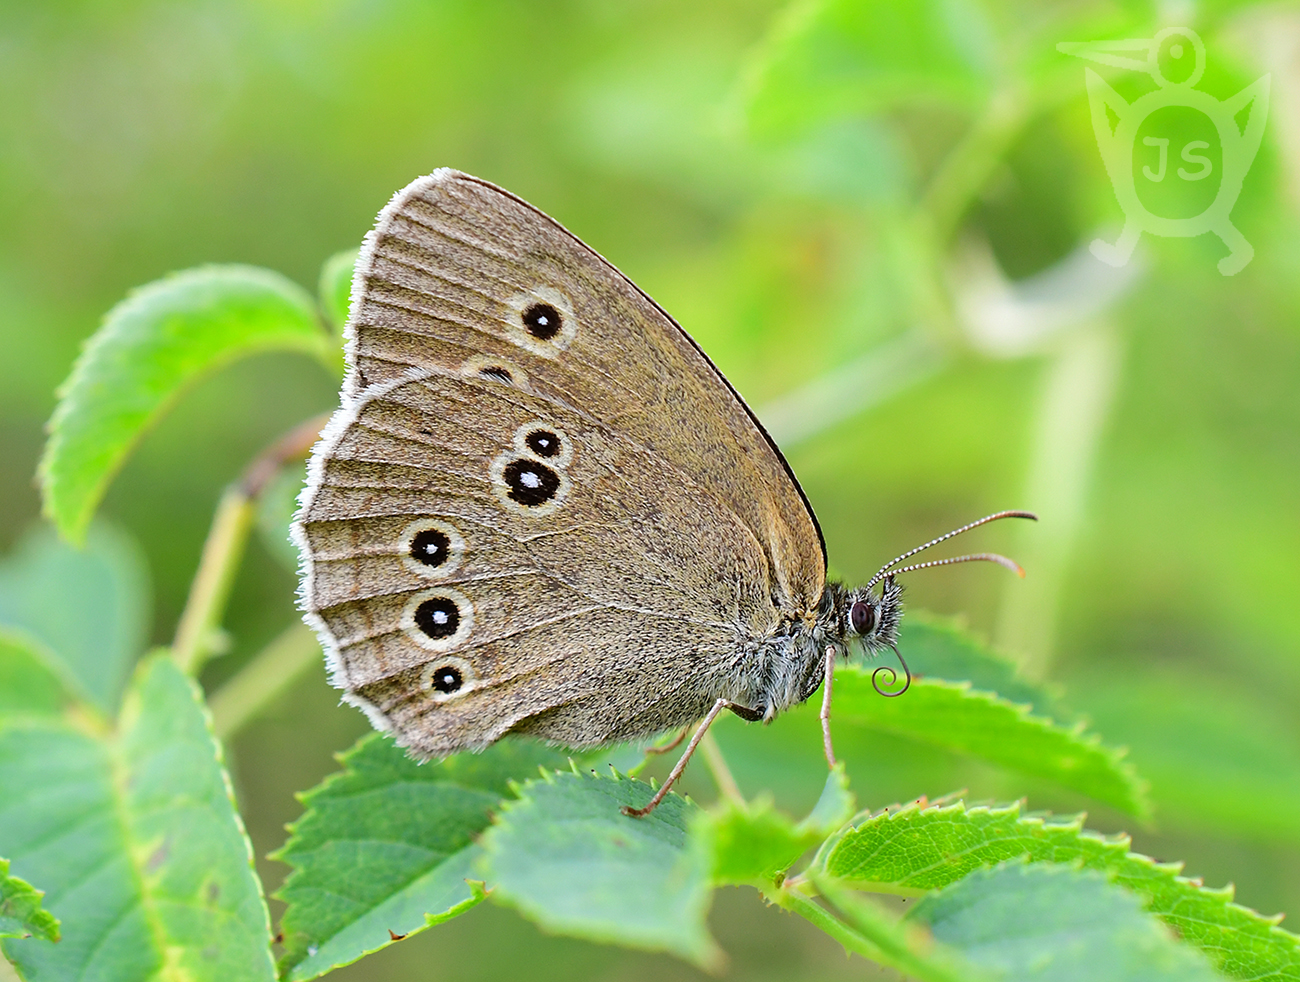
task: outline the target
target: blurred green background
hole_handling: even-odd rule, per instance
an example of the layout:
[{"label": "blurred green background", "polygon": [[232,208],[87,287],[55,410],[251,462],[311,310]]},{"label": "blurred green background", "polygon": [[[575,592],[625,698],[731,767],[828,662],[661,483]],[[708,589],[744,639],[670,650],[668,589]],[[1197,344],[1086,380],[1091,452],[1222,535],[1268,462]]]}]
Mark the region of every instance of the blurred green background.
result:
[{"label": "blurred green background", "polygon": [[[1035,508],[1039,526],[982,530],[967,545],[1011,552],[1030,572],[1025,582],[978,566],[930,571],[908,579],[910,605],[964,618],[1039,677],[1055,679],[1109,742],[1126,744],[1152,784],[1158,823],[1148,830],[1094,809],[1093,827],[1134,832],[1137,848],[1217,884],[1235,881],[1243,904],[1300,916],[1300,37],[1300,6],[1222,3],[798,2],[399,0],[171,2],[0,2],[0,546],[15,553],[3,575],[18,578],[40,507],[32,478],[57,386],[103,313],[130,289],[172,270],[207,262],[263,263],[311,287],[326,256],[357,244],[393,191],[437,166],[451,165],[498,182],[556,217],[636,280],[688,329],[775,431],[822,521],[836,572],[858,580],[907,547],[999,507]],[[1113,271],[1086,252],[1095,235],[1114,240],[1122,219],[1092,133],[1082,61],[1057,53],[1056,42],[1149,37],[1168,25],[1194,26],[1205,39],[1209,66],[1199,88],[1224,99],[1271,71],[1270,121],[1233,216],[1256,256],[1235,278],[1218,275],[1218,239],[1144,239],[1129,266]],[[169,640],[220,490],[265,443],[336,401],[336,382],[307,360],[270,356],[236,365],[191,391],[125,467],[102,511],[138,543],[153,591],[151,639]],[[510,912],[487,906],[339,973],[339,979],[696,978],[697,972],[669,959],[545,937]],[[366,724],[314,671],[234,741],[231,754],[240,802],[259,856],[278,846],[299,808],[292,794],[317,782]],[[1029,797],[1030,808],[1086,808],[1058,790],[889,741],[843,734],[856,791],[865,806],[968,787],[974,797]],[[713,923],[737,979],[877,977],[825,938],[738,891],[720,892]],[[231,603],[231,650],[205,672],[210,692],[292,621],[295,578],[276,529],[251,549]],[[822,785],[818,746],[729,720],[719,736],[747,793],[771,786],[793,809]],[[1091,65],[1130,100],[1154,86],[1147,75]],[[286,868],[259,862],[272,887]]]}]

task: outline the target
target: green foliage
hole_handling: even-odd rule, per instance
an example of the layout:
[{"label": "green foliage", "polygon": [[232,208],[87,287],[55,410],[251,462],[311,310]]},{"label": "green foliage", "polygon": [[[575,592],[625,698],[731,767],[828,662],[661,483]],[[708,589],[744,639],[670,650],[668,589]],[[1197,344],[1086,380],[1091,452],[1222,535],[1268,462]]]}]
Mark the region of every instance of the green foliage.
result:
[{"label": "green foliage", "polygon": [[993,35],[979,4],[965,0],[958,2],[891,0],[818,0],[790,5],[751,69],[748,116],[759,132],[787,132],[838,115],[871,115],[901,103],[935,101],[971,106],[987,91],[995,60]]},{"label": "green foliage", "polygon": [[704,967],[718,967],[721,956],[704,923],[710,896],[707,859],[688,845],[687,828],[692,805],[672,794],[654,811],[642,820],[622,815],[622,807],[645,807],[654,789],[616,773],[609,777],[575,771],[571,773],[546,774],[519,787],[518,800],[505,803],[496,822],[483,839],[485,873],[494,897],[516,908],[547,930],[644,949],[670,951]]},{"label": "green foliage", "polygon": [[61,392],[59,405],[49,424],[50,436],[40,468],[46,515],[68,539],[80,543],[104,491],[134,445],[184,389],[208,373],[239,358],[268,351],[300,351],[333,365],[338,357],[334,341],[321,328],[312,300],[301,288],[272,271],[242,266],[210,266],[178,273],[141,288],[115,307],[82,353]]},{"label": "green foliage", "polygon": [[[0,714],[0,853],[9,857],[15,872],[45,888],[48,908],[62,920],[62,939],[56,946],[34,939],[3,942],[4,953],[28,979],[90,977],[128,982],[167,972],[196,980],[273,979],[268,917],[244,832],[198,690],[165,655],[154,655],[139,666],[114,730],[102,731],[83,707],[71,704],[65,712]],[[48,691],[59,680],[35,659],[10,648],[0,650],[6,677],[20,677],[27,690]]]},{"label": "green foliage", "polygon": [[1079,726],[1064,727],[1049,719],[1032,715],[1028,706],[1015,704],[997,694],[973,689],[970,683],[928,678],[915,678],[904,698],[884,699],[872,688],[870,671],[850,665],[837,671],[835,685],[834,718],[977,757],[1029,775],[1044,777],[1141,818],[1149,813],[1144,787],[1133,768],[1123,760],[1123,752],[1103,746],[1098,735],[1085,733]]},{"label": "green foliage", "polygon": [[908,920],[927,924],[935,940],[955,950],[992,978],[1014,979],[1018,982],[1083,982],[1097,978],[1111,982],[1212,982],[1221,978],[1196,950],[1177,944],[1166,927],[1142,910],[1139,898],[1109,883],[1103,874],[1057,865],[1016,863],[978,871],[922,901],[908,914]]},{"label": "green foliage", "polygon": [[[1116,211],[1087,121],[1081,66],[1056,53],[1057,40],[1151,37],[1144,6],[1067,5],[1024,10],[981,0],[796,0],[773,18],[740,4],[556,9],[394,2],[361,18],[268,10],[204,13],[201,36],[253,38],[303,100],[290,110],[253,104],[142,114],[116,76],[101,103],[80,92],[101,60],[133,70],[140,59],[112,48],[157,12],[117,4],[74,41],[38,20],[0,24],[12,81],[32,86],[11,116],[53,121],[95,159],[48,179],[50,195],[3,197],[35,215],[0,272],[15,364],[2,397],[37,384],[46,324],[80,337],[89,311],[39,300],[42,278],[60,293],[117,296],[155,246],[109,228],[97,259],[87,209],[120,180],[133,226],[196,240],[190,255],[221,255],[233,239],[299,274],[328,242],[356,241],[375,208],[403,179],[448,161],[499,180],[552,210],[664,300],[754,402],[816,384],[875,405],[908,384],[878,370],[900,330],[928,346],[931,384],[844,427],[785,446],[846,572],[874,571],[878,550],[1015,495],[1019,475],[1039,468],[1029,392],[1071,374],[1072,317],[1099,313],[1058,291],[1070,270],[1015,284],[1082,246]],[[706,921],[714,888],[754,890],[859,955],[926,982],[1014,979],[1180,979],[1300,980],[1300,941],[1269,919],[1071,819],[926,800],[851,820],[850,771],[863,800],[889,800],[876,779],[906,775],[910,794],[981,781],[1001,789],[1028,775],[1140,817],[1201,834],[1189,847],[1203,858],[1230,852],[1259,891],[1300,828],[1300,752],[1293,731],[1296,572],[1291,527],[1295,432],[1294,225],[1277,192],[1294,169],[1268,137],[1234,218],[1259,249],[1253,266],[1229,285],[1214,278],[1205,242],[1153,241],[1126,305],[1099,312],[1121,334],[1114,391],[1063,394],[1115,413],[1101,452],[1050,443],[1071,488],[1097,486],[1086,541],[1048,507],[1029,586],[1042,582],[1041,638],[1063,617],[1056,650],[1017,650],[1036,675],[1116,677],[1069,688],[1096,730],[967,630],[907,613],[899,646],[917,678],[903,699],[881,699],[860,667],[837,674],[834,724],[844,760],[805,819],[786,806],[792,786],[813,794],[823,772],[815,703],[766,728],[724,720],[717,737],[754,798],[743,800],[719,755],[708,759],[721,795],[673,796],[644,821],[621,815],[654,787],[620,775],[556,772],[562,753],[509,739],[477,755],[417,766],[382,736],[363,738],[312,792],[278,857],[288,864],[280,971],[307,980],[496,899],[549,931],[720,964]],[[229,362],[264,350],[304,354],[337,372],[355,249],[326,261],[315,300],[274,271],[210,266],[149,284],[112,310],[67,380],[41,468],[47,516],[84,554],[34,532],[0,569],[0,856],[0,945],[26,978],[272,978],[267,912],[200,694],[164,655],[147,659],[127,685],[149,629],[143,565],[119,535],[89,523],[114,473],[184,390]],[[202,471],[152,461],[120,508],[150,540],[169,621],[193,564],[185,504],[240,472],[211,434],[257,435],[329,408],[286,373],[205,392],[184,439],[207,448]],[[273,634],[291,615],[286,576],[254,553],[229,622],[236,653],[208,674],[232,720],[250,720],[292,673],[279,642],[244,666],[240,643]],[[1248,65],[1249,34],[1269,34],[1276,14],[1227,1],[1197,9],[1210,58],[1206,90],[1226,95],[1265,69]],[[1060,334],[990,354],[968,315],[985,298],[1030,303]],[[138,118],[212,127],[190,142],[161,126],[169,161],[193,144],[218,170],[186,161],[202,196],[155,181]],[[263,540],[292,569],[285,531],[302,470],[285,466],[256,503]],[[183,90],[188,22],[182,12],[161,24],[178,64],[138,80],[142,93]],[[312,782],[251,739],[241,775],[276,768],[276,795]],[[171,227],[145,203],[189,198],[231,217]],[[216,65],[196,63],[195,78],[262,78],[233,44]],[[220,132],[247,123],[284,141],[260,161]],[[330,141],[309,168],[284,166],[309,144],[311,114]],[[271,195],[241,184],[238,171],[294,174]],[[84,122],[112,116],[121,100],[130,128],[106,141]],[[921,897],[902,919],[867,892]],[[939,589],[943,604],[980,618],[988,608]],[[716,126],[728,90],[746,126]],[[295,732],[306,745],[328,732],[321,713]],[[0,168],[5,186],[45,167]],[[376,131],[387,135],[382,166],[370,151]],[[1243,859],[1242,838],[1271,846]],[[210,573],[233,581],[237,557]],[[1126,97],[1148,82],[1116,78]],[[85,76],[46,78],[67,64]]]},{"label": "green foliage", "polygon": [[991,807],[921,802],[869,816],[826,840],[814,862],[815,872],[851,885],[912,895],[949,886],[977,870],[1015,859],[1075,864],[1098,871],[1141,898],[1146,909],[1160,917],[1186,941],[1204,951],[1223,973],[1235,979],[1300,979],[1300,938],[1276,926],[1279,918],[1267,918],[1233,903],[1231,888],[1213,890],[1180,876],[1180,864],[1164,864],[1130,852],[1128,836],[1105,837],[1085,830],[1081,819],[1053,819],[1038,815],[1022,815],[1018,805]]},{"label": "green foliage", "polygon": [[0,937],[19,938],[35,937],[54,942],[59,941],[59,920],[40,904],[44,894],[21,878],[9,876],[9,860],[0,858]]},{"label": "green foliage", "polygon": [[339,759],[345,769],[301,796],[306,812],[290,829],[290,839],[274,857],[295,867],[276,896],[288,905],[281,925],[285,950],[279,966],[286,979],[310,979],[467,910],[483,898],[468,881],[477,876],[473,864],[481,851],[476,840],[509,793],[509,782],[535,773],[540,765],[557,766],[564,758],[536,744],[514,741],[500,743],[481,755],[461,755],[436,764],[418,765],[388,738],[375,734],[365,737]]},{"label": "green foliage", "polygon": [[130,538],[108,525],[91,526],[83,549],[75,549],[59,539],[49,527],[35,528],[21,539],[10,556],[0,563],[0,627],[22,633],[40,642],[65,670],[76,692],[103,712],[113,713],[132,665],[144,648],[149,617],[148,576],[138,547]]},{"label": "green foliage", "polygon": [[988,644],[954,622],[927,615],[924,611],[910,612],[899,629],[899,647],[914,675],[956,682],[970,682],[973,689],[997,694],[1008,701],[1029,707],[1034,716],[1052,718],[1059,722],[1075,723],[1073,715],[1061,705],[1056,693],[1048,687],[1028,681],[1010,660],[994,651]]}]

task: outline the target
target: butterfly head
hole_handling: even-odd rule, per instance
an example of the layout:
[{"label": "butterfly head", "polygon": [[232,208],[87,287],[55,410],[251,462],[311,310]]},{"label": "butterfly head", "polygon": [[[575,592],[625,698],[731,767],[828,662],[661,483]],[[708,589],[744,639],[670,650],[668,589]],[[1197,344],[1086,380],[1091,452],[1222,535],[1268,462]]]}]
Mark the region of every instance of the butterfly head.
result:
[{"label": "butterfly head", "polygon": [[878,595],[870,585],[847,591],[842,602],[842,628],[844,640],[857,643],[869,657],[896,645],[898,628],[902,613],[902,588],[892,576],[886,576],[880,583],[880,591]]}]

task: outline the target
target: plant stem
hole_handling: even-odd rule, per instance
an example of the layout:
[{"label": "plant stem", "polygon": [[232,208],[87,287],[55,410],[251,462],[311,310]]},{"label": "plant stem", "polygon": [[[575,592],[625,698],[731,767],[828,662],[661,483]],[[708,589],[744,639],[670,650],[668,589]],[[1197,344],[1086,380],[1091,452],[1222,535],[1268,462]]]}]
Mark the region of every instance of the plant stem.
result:
[{"label": "plant stem", "polygon": [[746,802],[718,744],[712,733],[706,733],[700,746],[705,762],[720,793],[743,808]]},{"label": "plant stem", "polygon": [[852,952],[879,964],[888,964],[887,958],[877,945],[845,924],[813,900],[797,892],[776,888],[762,891],[768,901],[799,915],[838,942],[847,951]]},{"label": "plant stem", "polygon": [[319,662],[320,646],[313,632],[301,622],[289,627],[256,655],[233,677],[222,686],[209,700],[216,736],[225,741],[266,709],[308,668]]},{"label": "plant stem", "polygon": [[173,643],[173,656],[183,671],[194,677],[217,645],[217,634],[227,599],[255,517],[254,501],[244,493],[242,487],[233,486],[224,493],[218,505]]},{"label": "plant stem", "polygon": [[993,94],[983,115],[975,121],[962,139],[947,155],[936,171],[920,202],[920,210],[927,220],[936,245],[941,249],[954,232],[962,216],[1004,155],[1010,143],[1020,131],[1028,115],[1029,103],[1014,87],[1008,87]]},{"label": "plant stem", "polygon": [[218,505],[172,646],[174,659],[188,675],[197,676],[207,658],[217,649],[221,619],[254,521],[257,500],[280,467],[305,455],[316,441],[329,416],[323,415],[302,423],[262,452],[252,461],[237,484],[227,489]]},{"label": "plant stem", "polygon": [[1018,530],[1022,538],[1017,551],[1030,575],[1004,592],[995,635],[999,646],[1016,653],[1026,674],[1033,678],[1045,677],[1052,661],[1057,611],[1069,558],[1083,525],[1091,479],[1123,361],[1122,346],[1111,325],[1101,323],[1081,327],[1062,340],[1062,346],[1046,366],[1044,384],[1036,417],[1038,421],[1023,500],[1047,519],[1029,536]]}]

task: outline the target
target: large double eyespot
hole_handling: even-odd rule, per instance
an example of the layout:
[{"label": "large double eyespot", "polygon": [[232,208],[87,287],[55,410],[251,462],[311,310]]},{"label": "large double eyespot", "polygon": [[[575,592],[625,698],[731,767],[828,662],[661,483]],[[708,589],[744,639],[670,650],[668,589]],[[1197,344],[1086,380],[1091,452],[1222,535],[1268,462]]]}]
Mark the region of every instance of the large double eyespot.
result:
[{"label": "large double eyespot", "polygon": [[489,468],[493,491],[508,511],[530,517],[541,517],[552,513],[562,504],[571,485],[565,469],[573,460],[574,444],[562,428],[543,420],[531,420],[518,427],[512,438],[512,448],[494,459]]}]

